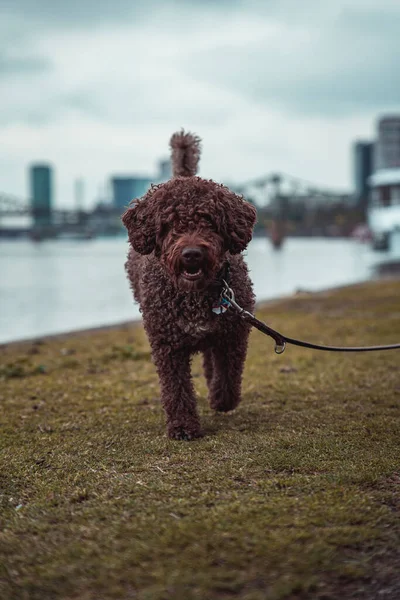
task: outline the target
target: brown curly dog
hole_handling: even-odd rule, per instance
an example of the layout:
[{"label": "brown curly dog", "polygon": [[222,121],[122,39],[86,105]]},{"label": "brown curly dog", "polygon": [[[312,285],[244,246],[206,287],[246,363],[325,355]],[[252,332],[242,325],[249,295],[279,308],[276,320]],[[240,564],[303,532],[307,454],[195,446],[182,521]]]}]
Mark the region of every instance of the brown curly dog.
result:
[{"label": "brown curly dog", "polygon": [[241,401],[241,383],[250,327],[231,310],[224,312],[220,304],[222,281],[230,270],[230,280],[238,303],[250,312],[254,307],[254,296],[246,265],[240,253],[244,250],[251,239],[256,217],[255,208],[223,185],[196,176],[200,150],[200,138],[182,131],[173,135],[170,142],[172,150],[173,178],[165,183],[152,186],[143,198],[133,202],[123,215],[123,222],[128,231],[131,247],[125,264],[135,299],[139,303],[160,381],[162,403],[166,413],[169,438],[188,440],[201,436],[200,423],[196,408],[196,400],[191,377],[191,358],[194,353],[202,352],[204,356],[204,371],[208,386],[211,407],[217,411],[232,411]]}]

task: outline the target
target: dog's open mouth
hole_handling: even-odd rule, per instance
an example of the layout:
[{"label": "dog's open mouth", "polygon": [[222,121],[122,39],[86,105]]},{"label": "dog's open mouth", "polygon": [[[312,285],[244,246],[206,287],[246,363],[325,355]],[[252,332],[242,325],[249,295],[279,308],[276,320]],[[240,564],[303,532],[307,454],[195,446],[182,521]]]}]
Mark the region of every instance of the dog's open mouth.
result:
[{"label": "dog's open mouth", "polygon": [[181,275],[186,279],[190,281],[194,281],[199,279],[203,277],[203,271],[201,267],[197,266],[192,266],[194,267],[187,267],[182,271]]}]

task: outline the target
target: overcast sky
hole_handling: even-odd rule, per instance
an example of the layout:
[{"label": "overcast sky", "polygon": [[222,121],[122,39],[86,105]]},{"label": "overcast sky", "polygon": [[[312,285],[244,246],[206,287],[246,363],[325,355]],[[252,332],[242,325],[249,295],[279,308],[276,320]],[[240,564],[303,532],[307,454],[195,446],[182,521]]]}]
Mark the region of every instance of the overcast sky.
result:
[{"label": "overcast sky", "polygon": [[400,2],[396,0],[174,0],[68,0],[0,0],[0,191],[28,198],[27,166],[34,161],[49,161],[55,168],[57,206],[73,205],[74,180],[81,176],[85,182],[85,204],[89,207],[112,174],[155,174],[158,158],[168,155],[169,135],[182,127],[201,135],[203,146],[200,175],[227,183],[244,181],[274,171],[282,171],[331,188],[346,189],[352,187],[351,143],[357,138],[373,138],[379,114],[400,112]]}]

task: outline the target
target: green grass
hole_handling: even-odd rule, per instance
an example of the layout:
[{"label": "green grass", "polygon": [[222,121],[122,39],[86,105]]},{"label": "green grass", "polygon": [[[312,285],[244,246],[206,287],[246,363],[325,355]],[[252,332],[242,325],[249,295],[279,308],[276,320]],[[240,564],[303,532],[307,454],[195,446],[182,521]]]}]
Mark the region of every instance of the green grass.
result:
[{"label": "green grass", "polygon": [[[206,390],[198,358],[193,365],[205,438],[190,443],[167,440],[157,379],[142,326],[135,325],[0,347],[0,403],[1,425],[0,468],[0,599],[5,600],[98,600],[134,598],[140,600],[242,598],[248,600],[311,598],[400,598],[400,352],[342,355],[288,347],[283,356],[273,354],[273,341],[256,331],[252,333],[243,387],[243,402],[234,413],[216,416],[207,405]],[[400,280],[366,284],[322,294],[305,295],[267,305],[256,311],[259,316],[288,335],[322,343],[355,345],[393,343],[400,340]]]}]

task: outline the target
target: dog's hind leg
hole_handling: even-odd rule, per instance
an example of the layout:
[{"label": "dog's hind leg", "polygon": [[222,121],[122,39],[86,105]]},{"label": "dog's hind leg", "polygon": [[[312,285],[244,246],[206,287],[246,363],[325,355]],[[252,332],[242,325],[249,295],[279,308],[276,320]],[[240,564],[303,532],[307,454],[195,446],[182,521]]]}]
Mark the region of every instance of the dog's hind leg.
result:
[{"label": "dog's hind leg", "polygon": [[223,338],[216,343],[211,350],[212,354],[213,376],[209,384],[209,394],[210,404],[213,409],[220,412],[227,412],[234,409],[241,402],[241,389],[242,375],[246,356],[248,339],[249,332],[247,327],[241,327],[236,330],[229,336]]},{"label": "dog's hind leg", "polygon": [[203,356],[203,364],[204,376],[205,376],[208,388],[211,386],[214,372],[213,358],[213,354],[211,349],[208,349],[204,351]]},{"label": "dog's hind leg", "polygon": [[196,408],[196,400],[192,383],[190,369],[190,357],[187,351],[178,351],[170,352],[165,348],[153,349],[153,356],[159,376],[161,391],[161,398],[164,409],[166,413],[168,432],[169,437],[173,439],[188,440],[201,436],[200,423]]}]

